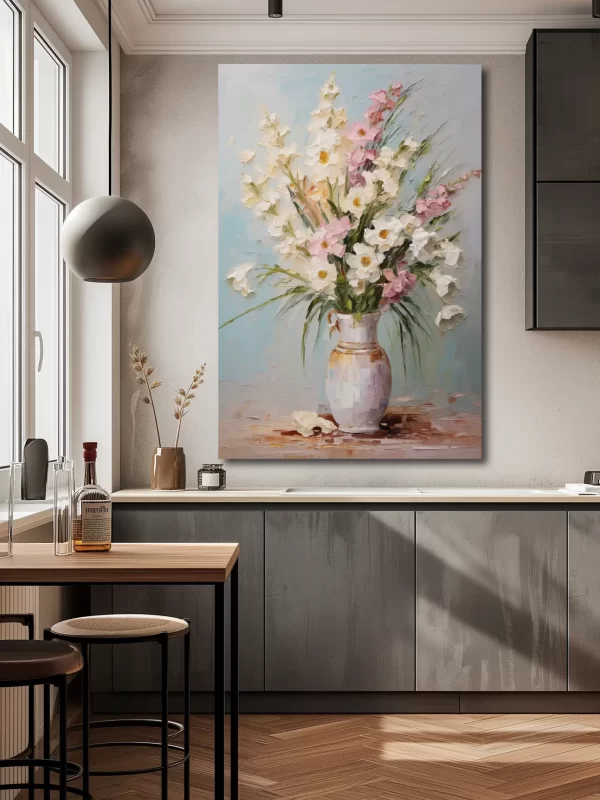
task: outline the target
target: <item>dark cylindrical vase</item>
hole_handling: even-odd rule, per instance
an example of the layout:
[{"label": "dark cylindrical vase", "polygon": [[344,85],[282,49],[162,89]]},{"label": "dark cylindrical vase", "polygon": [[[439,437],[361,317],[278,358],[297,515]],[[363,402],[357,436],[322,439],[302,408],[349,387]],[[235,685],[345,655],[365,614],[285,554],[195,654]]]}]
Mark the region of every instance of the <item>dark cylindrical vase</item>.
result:
[{"label": "dark cylindrical vase", "polygon": [[186,463],[184,450],[180,447],[160,447],[155,449],[152,460],[151,479],[151,488],[157,490],[181,490],[185,489],[186,483]]}]

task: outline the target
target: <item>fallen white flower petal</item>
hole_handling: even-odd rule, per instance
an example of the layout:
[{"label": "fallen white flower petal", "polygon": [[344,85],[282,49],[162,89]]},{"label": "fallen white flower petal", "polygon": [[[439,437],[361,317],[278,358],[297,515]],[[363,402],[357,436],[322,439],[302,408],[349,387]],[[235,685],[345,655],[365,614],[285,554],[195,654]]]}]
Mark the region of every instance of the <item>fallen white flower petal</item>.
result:
[{"label": "fallen white flower petal", "polygon": [[323,434],[331,433],[338,428],[334,423],[319,416],[316,412],[306,411],[294,411],[291,416],[296,430],[305,438],[309,437],[315,434],[315,428],[319,428]]},{"label": "fallen white flower petal", "polygon": [[466,312],[460,306],[454,305],[445,305],[438,314],[435,320],[435,323],[442,332],[445,332],[453,329],[466,318]]},{"label": "fallen white flower petal", "polygon": [[457,279],[453,276],[445,274],[442,274],[440,269],[437,267],[431,271],[430,276],[435,283],[438,296],[447,301],[453,299],[459,291],[459,284]]},{"label": "fallen white flower petal", "polygon": [[244,150],[240,152],[239,157],[240,162],[246,164],[253,160],[256,154],[255,151]]}]

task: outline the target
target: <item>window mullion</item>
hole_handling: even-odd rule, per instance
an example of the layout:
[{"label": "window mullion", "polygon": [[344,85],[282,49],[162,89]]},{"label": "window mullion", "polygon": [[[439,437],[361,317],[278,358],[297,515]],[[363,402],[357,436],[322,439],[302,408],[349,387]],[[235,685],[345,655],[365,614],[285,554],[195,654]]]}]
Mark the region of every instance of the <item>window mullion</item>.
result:
[{"label": "window mullion", "polygon": [[21,413],[22,417],[20,451],[26,439],[34,435],[35,425],[35,342],[33,334],[34,322],[34,288],[35,244],[35,176],[33,168],[34,128],[34,94],[33,41],[34,27],[32,13],[28,7],[24,12],[23,70],[22,91],[24,135],[24,140],[27,150],[27,157],[23,168],[22,179],[22,221],[23,236],[22,249],[21,292],[22,302],[21,335]]}]

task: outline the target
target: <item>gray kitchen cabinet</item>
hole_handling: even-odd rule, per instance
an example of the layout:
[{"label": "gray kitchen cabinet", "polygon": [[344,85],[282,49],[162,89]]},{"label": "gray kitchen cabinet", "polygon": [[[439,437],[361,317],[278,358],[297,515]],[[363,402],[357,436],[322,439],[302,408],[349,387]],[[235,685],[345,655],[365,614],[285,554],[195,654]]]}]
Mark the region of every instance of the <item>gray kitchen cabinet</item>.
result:
[{"label": "gray kitchen cabinet", "polygon": [[[240,620],[240,689],[247,691],[263,691],[264,682],[264,511],[255,509],[239,508],[228,510],[154,503],[150,505],[115,505],[113,511],[113,541],[118,542],[239,542]],[[109,610],[105,587],[92,590],[92,606],[96,614],[106,609],[115,613],[146,613],[163,614],[191,619],[191,691],[210,691],[213,685],[213,636],[214,590],[212,586],[113,586]],[[104,655],[93,675],[94,691],[133,692],[158,691],[160,687],[160,648],[152,643],[136,645],[121,645],[113,647],[110,663]],[[169,669],[169,687],[176,691],[183,688],[182,640],[175,640],[171,645]],[[229,583],[226,587],[226,616],[229,625]],[[228,636],[226,636],[226,663],[228,668]]]},{"label": "gray kitchen cabinet", "polygon": [[419,691],[557,691],[567,689],[567,645],[566,572],[567,554],[566,515],[565,511],[521,510],[468,511],[423,511],[416,514],[416,686]]},{"label": "gray kitchen cabinet", "polygon": [[600,686],[600,512],[583,510],[569,512],[569,688],[573,691],[598,691]]},{"label": "gray kitchen cabinet", "polygon": [[265,687],[267,691],[414,691],[414,512],[402,510],[354,510],[267,510],[265,518]]}]

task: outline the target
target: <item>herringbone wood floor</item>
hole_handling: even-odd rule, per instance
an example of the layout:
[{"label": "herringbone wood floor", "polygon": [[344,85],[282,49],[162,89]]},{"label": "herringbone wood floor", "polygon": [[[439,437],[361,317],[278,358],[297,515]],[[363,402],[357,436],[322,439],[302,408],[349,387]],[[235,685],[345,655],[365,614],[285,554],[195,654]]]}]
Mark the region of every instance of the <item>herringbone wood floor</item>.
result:
[{"label": "herringbone wood floor", "polygon": [[[600,800],[600,715],[389,715],[337,716],[294,715],[284,716],[247,715],[242,717],[240,743],[241,800],[296,800],[312,798],[323,800],[472,800]],[[206,800],[212,797],[212,726],[210,717],[193,716],[192,798]],[[96,800],[121,799],[159,800],[159,776],[94,779],[92,790]],[[124,769],[140,763],[150,764],[158,753],[145,754],[131,747],[120,751],[99,749],[94,752],[94,766],[121,764]],[[182,798],[181,769],[172,770],[170,798]]]}]

